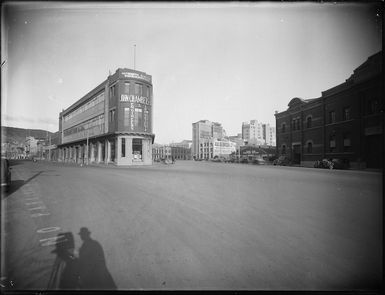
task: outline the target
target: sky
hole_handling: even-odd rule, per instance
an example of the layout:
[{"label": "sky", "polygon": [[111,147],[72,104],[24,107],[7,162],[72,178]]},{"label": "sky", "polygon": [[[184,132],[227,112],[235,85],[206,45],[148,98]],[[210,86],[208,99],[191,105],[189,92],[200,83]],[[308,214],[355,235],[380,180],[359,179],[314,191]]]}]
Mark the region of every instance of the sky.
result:
[{"label": "sky", "polygon": [[275,126],[274,111],[285,111],[290,100],[296,96],[304,99],[320,97],[322,92],[345,81],[361,63],[382,49],[382,10],[379,4],[326,3],[224,2],[209,3],[199,2],[153,2],[139,3],[117,2],[110,4],[106,2],[12,2],[2,5],[2,77],[1,122],[2,126],[58,131],[59,112],[68,107],[106,79],[110,70],[112,74],[119,68],[134,68],[134,45],[136,45],[136,69],[152,76],[154,97],[153,102],[153,131],[155,135],[155,142],[165,144],[192,138],[192,123],[205,119],[221,123],[228,136],[240,134],[243,121],[255,120]]}]

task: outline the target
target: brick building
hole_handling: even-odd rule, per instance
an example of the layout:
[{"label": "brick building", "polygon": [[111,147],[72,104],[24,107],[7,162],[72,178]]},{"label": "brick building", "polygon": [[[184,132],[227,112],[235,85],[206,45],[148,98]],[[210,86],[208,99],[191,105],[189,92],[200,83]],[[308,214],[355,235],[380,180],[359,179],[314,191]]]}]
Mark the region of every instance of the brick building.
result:
[{"label": "brick building", "polygon": [[321,97],[310,99],[293,98],[289,103],[286,111],[275,113],[277,133],[277,154],[287,156],[295,164],[300,164],[306,166],[313,166],[314,162],[323,158],[334,159],[339,159],[352,168],[380,168],[383,164],[383,88],[382,51],[371,56],[364,63],[354,70],[353,74],[343,83],[323,92]]}]

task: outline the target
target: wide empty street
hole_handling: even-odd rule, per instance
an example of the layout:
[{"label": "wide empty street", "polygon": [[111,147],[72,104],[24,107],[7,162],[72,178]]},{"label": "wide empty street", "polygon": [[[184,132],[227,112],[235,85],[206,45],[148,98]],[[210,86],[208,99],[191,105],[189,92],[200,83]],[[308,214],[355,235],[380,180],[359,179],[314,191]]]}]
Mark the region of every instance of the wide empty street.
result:
[{"label": "wide empty street", "polygon": [[382,174],[378,172],[326,170],[321,169],[187,161],[178,161],[175,165],[156,164],[152,166],[120,168],[114,167],[78,166],[60,163],[17,161],[12,165],[12,186],[9,193],[2,197],[2,273],[10,289],[32,289],[45,290],[54,270],[55,254],[55,238],[59,233],[70,232],[75,236],[76,256],[82,243],[79,234],[80,228],[85,227],[91,232],[91,238],[99,242],[103,249],[107,268],[119,290],[197,289],[244,290],[346,290],[379,288],[382,278]]}]

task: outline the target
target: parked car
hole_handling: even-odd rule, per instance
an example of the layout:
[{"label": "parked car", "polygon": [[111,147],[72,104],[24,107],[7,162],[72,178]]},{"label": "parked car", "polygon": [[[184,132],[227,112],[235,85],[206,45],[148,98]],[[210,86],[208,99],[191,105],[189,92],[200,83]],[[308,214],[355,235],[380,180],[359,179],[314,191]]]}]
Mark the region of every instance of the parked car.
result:
[{"label": "parked car", "polygon": [[279,158],[273,161],[273,165],[277,165],[286,166],[290,165],[290,159],[285,156],[280,156]]},{"label": "parked car", "polygon": [[11,183],[11,170],[8,159],[2,157],[1,160],[1,190],[4,191],[2,190],[8,191],[10,187]]},{"label": "parked car", "polygon": [[326,159],[324,159],[320,161],[316,161],[314,164],[314,168],[320,168],[329,169],[333,169],[334,164],[333,161]]},{"label": "parked car", "polygon": [[256,158],[258,159],[254,159],[252,163],[254,164],[261,165],[265,165],[266,163],[266,161],[265,160],[261,158]]}]

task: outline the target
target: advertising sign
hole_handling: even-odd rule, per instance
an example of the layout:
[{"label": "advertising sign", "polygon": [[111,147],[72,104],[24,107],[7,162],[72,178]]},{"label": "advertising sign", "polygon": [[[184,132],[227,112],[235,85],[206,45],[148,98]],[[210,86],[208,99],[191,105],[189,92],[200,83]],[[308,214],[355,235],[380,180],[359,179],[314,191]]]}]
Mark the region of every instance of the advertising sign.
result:
[{"label": "advertising sign", "polygon": [[120,99],[121,102],[142,103],[140,104],[150,105],[150,99],[147,97],[142,96],[134,95],[121,94]]},{"label": "advertising sign", "polygon": [[128,78],[133,78],[143,80],[147,82],[151,83],[151,76],[146,75],[138,73],[128,72],[123,72],[121,73],[123,77]]}]

